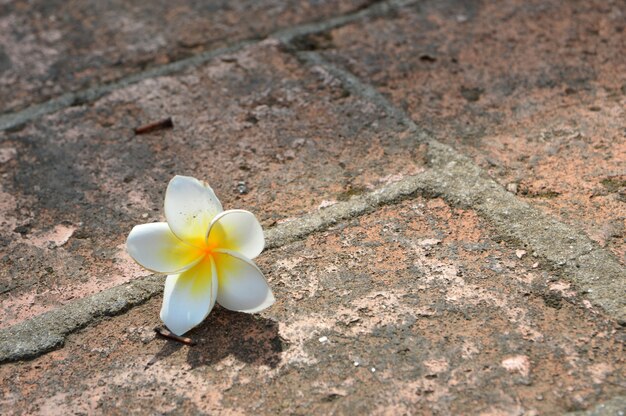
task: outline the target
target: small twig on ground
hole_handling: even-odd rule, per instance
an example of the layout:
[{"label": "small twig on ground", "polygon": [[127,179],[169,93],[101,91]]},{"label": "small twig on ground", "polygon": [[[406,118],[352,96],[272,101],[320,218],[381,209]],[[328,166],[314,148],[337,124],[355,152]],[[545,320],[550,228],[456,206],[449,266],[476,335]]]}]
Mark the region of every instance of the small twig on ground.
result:
[{"label": "small twig on ground", "polygon": [[192,346],[196,345],[196,342],[194,341],[190,338],[178,336],[166,329],[161,327],[160,327],[153,328],[157,334],[163,337],[180,342],[187,345]]},{"label": "small twig on ground", "polygon": [[173,128],[173,122],[171,117],[158,121],[141,126],[134,129],[135,134],[138,135],[149,133],[158,130],[169,128]]}]

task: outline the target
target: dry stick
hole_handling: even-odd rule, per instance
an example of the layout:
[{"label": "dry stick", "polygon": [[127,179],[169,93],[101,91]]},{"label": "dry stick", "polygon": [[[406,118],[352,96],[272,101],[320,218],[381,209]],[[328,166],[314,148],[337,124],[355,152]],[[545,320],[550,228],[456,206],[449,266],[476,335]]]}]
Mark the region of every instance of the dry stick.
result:
[{"label": "dry stick", "polygon": [[149,133],[153,131],[158,130],[169,128],[173,128],[173,122],[171,117],[155,122],[138,127],[134,129],[135,134],[139,135]]},{"label": "dry stick", "polygon": [[161,327],[160,327],[153,328],[157,334],[169,339],[177,341],[187,345],[192,346],[196,345],[196,342],[194,341],[190,338],[178,336],[166,329]]},{"label": "dry stick", "polygon": [[[190,346],[197,345],[192,339],[185,337],[181,337],[176,335],[172,333],[168,330],[162,327],[155,327],[154,330],[157,334],[165,338],[177,341]],[[146,370],[158,361],[159,357],[158,354],[151,358],[149,362],[145,365],[144,370]]]}]

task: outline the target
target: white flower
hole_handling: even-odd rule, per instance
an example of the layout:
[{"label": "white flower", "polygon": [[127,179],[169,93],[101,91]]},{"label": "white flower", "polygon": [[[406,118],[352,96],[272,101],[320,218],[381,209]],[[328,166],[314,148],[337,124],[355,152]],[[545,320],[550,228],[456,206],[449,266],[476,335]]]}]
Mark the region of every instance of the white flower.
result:
[{"label": "white flower", "polygon": [[210,187],[194,178],[176,175],[168,184],[164,205],[166,221],[135,226],[127,238],[127,250],[133,259],[145,268],[155,272],[168,274],[165,285],[163,303],[160,316],[165,325],[175,334],[181,335],[201,323],[211,311],[216,301],[223,307],[230,310],[251,313],[260,311],[272,305],[275,299],[261,271],[252,261],[263,250],[265,242],[261,226],[253,214],[243,210],[233,210],[223,211],[221,204]]}]

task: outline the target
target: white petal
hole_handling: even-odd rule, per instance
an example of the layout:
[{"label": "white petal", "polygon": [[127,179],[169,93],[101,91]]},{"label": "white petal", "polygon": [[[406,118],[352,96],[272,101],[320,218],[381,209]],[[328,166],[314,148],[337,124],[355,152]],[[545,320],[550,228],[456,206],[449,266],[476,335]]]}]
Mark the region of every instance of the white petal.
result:
[{"label": "white petal", "polygon": [[213,308],[217,297],[218,284],[215,263],[211,257],[207,255],[206,259],[187,271],[177,275],[171,275],[167,277],[165,285],[163,302],[160,314],[161,319],[172,332],[177,335],[182,335],[203,321]]},{"label": "white petal", "polygon": [[216,215],[223,211],[222,205],[209,185],[194,178],[183,176],[175,176],[169,183],[166,191],[164,209],[167,221],[173,233],[182,240],[199,247],[203,246],[212,220]]},{"label": "white petal", "polygon": [[263,250],[265,243],[264,235],[261,225],[253,214],[244,210],[230,210],[222,213],[215,217],[212,222],[208,237],[208,245],[213,246],[219,249],[224,249],[240,253],[248,259],[252,259],[258,256]]},{"label": "white petal", "polygon": [[179,273],[197,264],[204,257],[204,252],[179,240],[171,231],[167,223],[150,223],[136,226],[131,231],[127,239],[127,250],[130,256],[138,263],[147,269],[159,273]]},{"label": "white petal", "polygon": [[272,305],[275,301],[274,297],[262,273],[254,263],[237,253],[222,251],[214,251],[213,254],[217,270],[219,286],[217,300],[218,304],[229,310],[251,313],[260,311]]}]

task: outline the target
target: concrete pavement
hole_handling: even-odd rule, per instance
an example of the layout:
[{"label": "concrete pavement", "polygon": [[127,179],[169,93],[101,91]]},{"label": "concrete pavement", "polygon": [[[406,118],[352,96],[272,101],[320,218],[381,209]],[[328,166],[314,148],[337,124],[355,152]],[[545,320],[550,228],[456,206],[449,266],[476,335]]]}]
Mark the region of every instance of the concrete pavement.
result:
[{"label": "concrete pavement", "polygon": [[[234,6],[197,12],[195,4],[167,8],[142,24],[150,29],[169,28],[161,37],[148,37],[142,50],[137,31],[117,36],[118,54],[146,55],[147,68],[129,58],[121,68],[111,63],[106,19],[91,23],[86,49],[78,49],[80,67],[94,75],[70,85],[35,66],[20,73],[2,119],[0,150],[2,239],[0,349],[3,413],[194,413],[559,414],[570,411],[615,415],[624,402],[624,203],[625,119],[624,71],[623,2],[477,3],[404,2],[292,4],[278,12],[269,2],[253,19]],[[200,345],[190,347],[155,338],[162,281],[135,266],[122,249],[131,226],[161,219],[164,187],[173,174],[188,174],[209,181],[226,208],[244,208],[256,213],[266,230],[268,249],[258,260],[278,299],[273,307],[254,317],[216,309],[204,324],[189,333]],[[4,5],[2,37],[12,39],[17,21],[36,47],[42,48],[41,11]],[[70,55],[67,35],[94,10],[79,1],[75,20],[47,19],[58,35],[46,38],[51,57]],[[185,23],[203,28],[224,17],[235,34],[223,42],[204,30],[188,31]],[[171,116],[174,128],[136,136],[133,127]],[[107,12],[123,23],[154,13],[121,5]],[[18,43],[4,51],[16,69]],[[188,36],[199,38],[191,49],[179,47]],[[157,57],[185,49],[163,61]],[[38,81],[55,88],[36,88]]]}]

